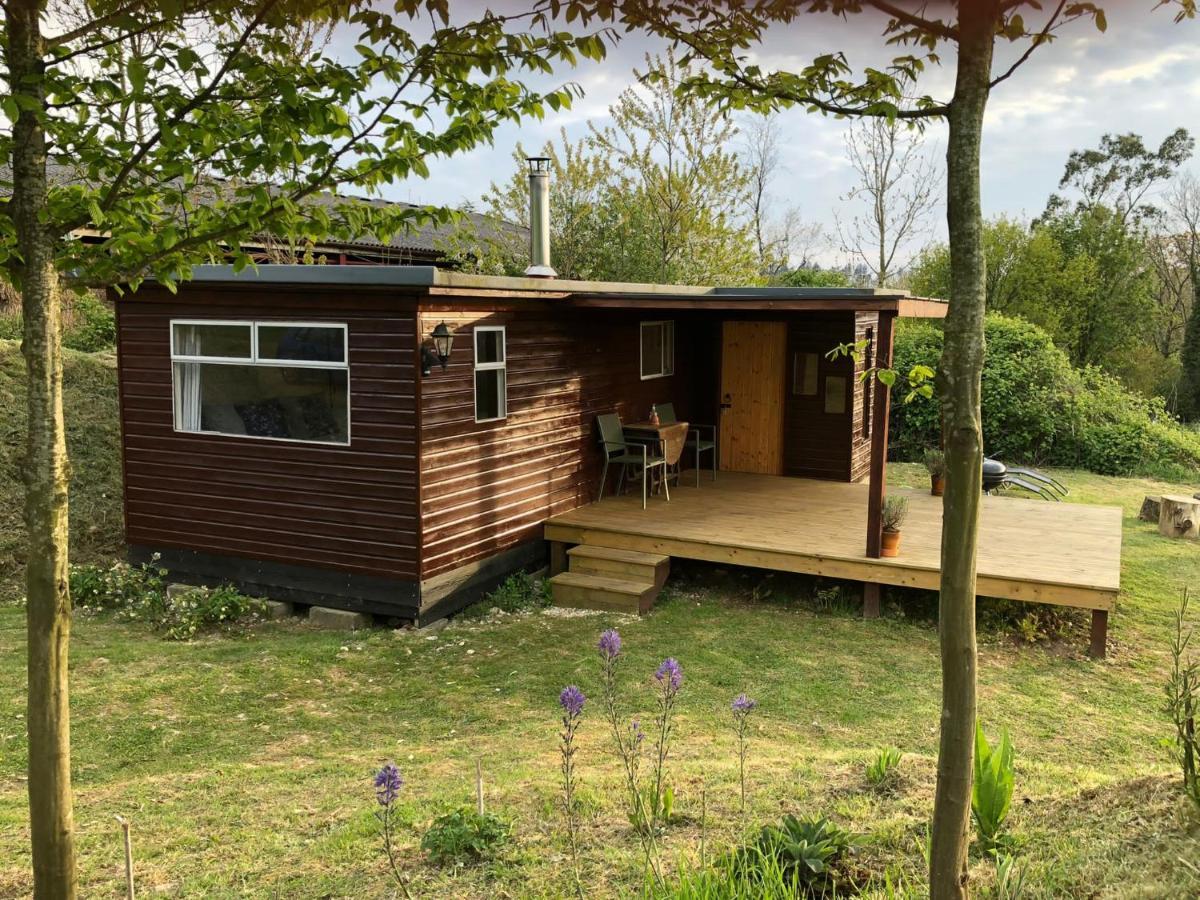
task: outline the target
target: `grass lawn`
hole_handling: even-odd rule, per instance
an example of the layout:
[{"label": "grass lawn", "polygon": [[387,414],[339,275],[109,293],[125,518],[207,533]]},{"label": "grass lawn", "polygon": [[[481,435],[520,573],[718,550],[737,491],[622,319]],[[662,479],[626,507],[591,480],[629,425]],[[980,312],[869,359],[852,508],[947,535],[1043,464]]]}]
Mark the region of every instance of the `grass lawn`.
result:
[{"label": "grass lawn", "polygon": [[[354,634],[319,632],[297,622],[259,625],[181,645],[108,617],[78,617],[73,642],[73,736],[83,896],[119,896],[122,851],[114,813],[132,820],[141,896],[232,897],[392,897],[373,817],[372,772],[394,758],[404,772],[401,845],[415,895],[433,897],[558,897],[570,893],[568,852],[558,812],[557,693],[568,682],[593,695],[599,690],[595,641],[602,627],[616,622],[626,643],[624,709],[651,714],[650,674],[663,656],[678,656],[686,675],[670,768],[680,819],[664,838],[668,863],[699,853],[701,794],[708,800],[707,846],[726,847],[742,835],[729,700],[742,689],[758,699],[750,754],[751,827],[787,812],[827,815],[866,836],[858,865],[866,873],[902,875],[919,894],[923,881],[922,841],[934,786],[939,690],[937,647],[927,596],[893,593],[883,619],[865,622],[848,603],[814,602],[804,580],[710,567],[678,567],[663,602],[643,620],[533,613],[454,623],[436,636],[383,630]],[[1170,489],[1149,480],[1062,473],[1078,501],[1121,505],[1126,510],[1122,600],[1112,618],[1109,660],[1086,659],[1084,634],[1052,646],[1018,644],[1012,628],[985,632],[980,654],[980,713],[990,732],[1007,724],[1017,747],[1018,777],[1012,824],[1037,897],[1192,897],[1200,895],[1200,817],[1187,808],[1162,741],[1170,732],[1160,713],[1169,619],[1181,587],[1200,579],[1200,553],[1194,544],[1165,540],[1135,516],[1143,495]],[[595,702],[585,712],[579,759],[585,814],[582,849],[583,882],[596,897],[637,894],[642,881],[639,845],[624,819],[619,769]],[[23,609],[0,603],[0,896],[24,897],[29,889],[25,783]],[[434,868],[417,849],[424,828],[434,816],[471,801],[476,758],[486,773],[489,808],[513,821],[513,841],[496,862],[456,871]],[[868,790],[862,769],[876,749],[890,744],[904,750],[900,789],[884,796]],[[990,886],[991,866],[975,858],[976,885]],[[915,467],[897,466],[899,479],[920,479]]]}]

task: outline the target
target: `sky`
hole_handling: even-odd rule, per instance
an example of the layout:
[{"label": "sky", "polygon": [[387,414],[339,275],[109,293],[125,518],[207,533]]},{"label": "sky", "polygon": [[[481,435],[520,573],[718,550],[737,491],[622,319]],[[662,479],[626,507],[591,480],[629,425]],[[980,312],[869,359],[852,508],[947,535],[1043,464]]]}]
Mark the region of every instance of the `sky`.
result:
[{"label": "sky", "polygon": [[[982,167],[984,214],[1028,218],[1039,214],[1057,184],[1070,150],[1095,146],[1103,134],[1136,132],[1154,147],[1180,125],[1200,135],[1200,19],[1175,24],[1170,8],[1154,10],[1155,0],[1109,0],[1106,34],[1085,20],[1066,27],[1052,44],[1038,48],[1017,74],[994,90],[987,110]],[[494,144],[451,158],[430,161],[430,178],[412,180],[385,188],[384,197],[414,202],[454,205],[479,199],[491,181],[511,174],[511,154],[518,140],[528,149],[537,148],[564,128],[571,139],[586,135],[588,119],[603,127],[611,103],[634,82],[633,68],[644,68],[644,54],[661,51],[665,45],[648,35],[623,35],[602,64],[588,64],[528,82],[539,89],[571,80],[585,91],[570,110],[499,129]],[[846,258],[837,245],[835,218],[848,219],[854,207],[843,199],[855,180],[843,147],[847,122],[793,108],[779,116],[783,170],[771,190],[779,206],[798,206],[804,221],[820,224],[830,238],[816,255],[823,265],[840,265]],[[879,38],[883,21],[862,15],[852,25],[827,15],[804,15],[786,27],[774,28],[752,54],[764,67],[798,69],[820,54],[843,49],[851,65],[883,63],[896,53]],[[923,76],[922,87],[937,99],[949,99],[953,81],[953,56]],[[926,243],[945,239],[944,206],[931,214],[928,233],[905,249],[909,256]],[[938,159],[945,153],[945,127],[940,122],[926,129],[927,150]],[[999,47],[993,71],[1002,71],[1025,46]],[[1200,162],[1193,160],[1188,168],[1200,174]]]}]

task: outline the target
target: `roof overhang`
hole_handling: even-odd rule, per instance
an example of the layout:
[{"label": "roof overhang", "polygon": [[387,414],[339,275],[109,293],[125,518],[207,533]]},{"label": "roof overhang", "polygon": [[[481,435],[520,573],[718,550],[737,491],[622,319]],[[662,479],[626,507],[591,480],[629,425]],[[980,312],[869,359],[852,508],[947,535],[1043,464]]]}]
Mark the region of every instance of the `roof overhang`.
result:
[{"label": "roof overhang", "polygon": [[204,265],[193,268],[190,281],[206,284],[232,284],[242,286],[258,284],[289,285],[308,288],[395,288],[439,298],[527,300],[553,301],[564,306],[583,308],[772,311],[822,311],[837,310],[890,311],[905,317],[944,318],[948,306],[945,301],[910,296],[909,292],[886,288],[752,287],[721,287],[582,281],[563,279],[474,275],[425,266],[263,265],[236,271],[229,265]]}]

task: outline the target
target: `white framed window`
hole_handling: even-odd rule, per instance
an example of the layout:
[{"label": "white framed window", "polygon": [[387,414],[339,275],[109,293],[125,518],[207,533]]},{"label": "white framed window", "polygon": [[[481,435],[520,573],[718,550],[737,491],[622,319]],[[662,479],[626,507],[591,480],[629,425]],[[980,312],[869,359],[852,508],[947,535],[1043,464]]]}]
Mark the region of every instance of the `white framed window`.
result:
[{"label": "white framed window", "polygon": [[475,422],[489,422],[505,419],[507,415],[506,376],[506,332],[504,326],[477,326],[474,330],[474,382]]},{"label": "white framed window", "polygon": [[348,327],[344,324],[320,322],[181,319],[170,321],[174,425],[175,431],[311,443],[346,445],[350,442]]},{"label": "white framed window", "polygon": [[671,376],[674,372],[674,321],[649,321],[640,323],[640,376],[642,380]]}]

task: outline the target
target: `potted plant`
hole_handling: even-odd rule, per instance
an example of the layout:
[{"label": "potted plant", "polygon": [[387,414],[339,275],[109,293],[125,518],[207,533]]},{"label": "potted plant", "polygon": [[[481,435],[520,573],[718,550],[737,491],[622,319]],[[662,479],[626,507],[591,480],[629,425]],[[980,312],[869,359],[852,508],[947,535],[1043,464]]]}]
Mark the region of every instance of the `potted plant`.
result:
[{"label": "potted plant", "polygon": [[929,473],[931,481],[931,495],[936,496],[942,496],[944,492],[945,480],[945,457],[942,450],[934,448],[924,450],[924,463]]},{"label": "potted plant", "polygon": [[901,532],[901,527],[908,514],[908,497],[897,495],[886,496],[883,504],[881,517],[882,523],[882,533],[881,556],[886,557],[895,557],[899,555]]}]

